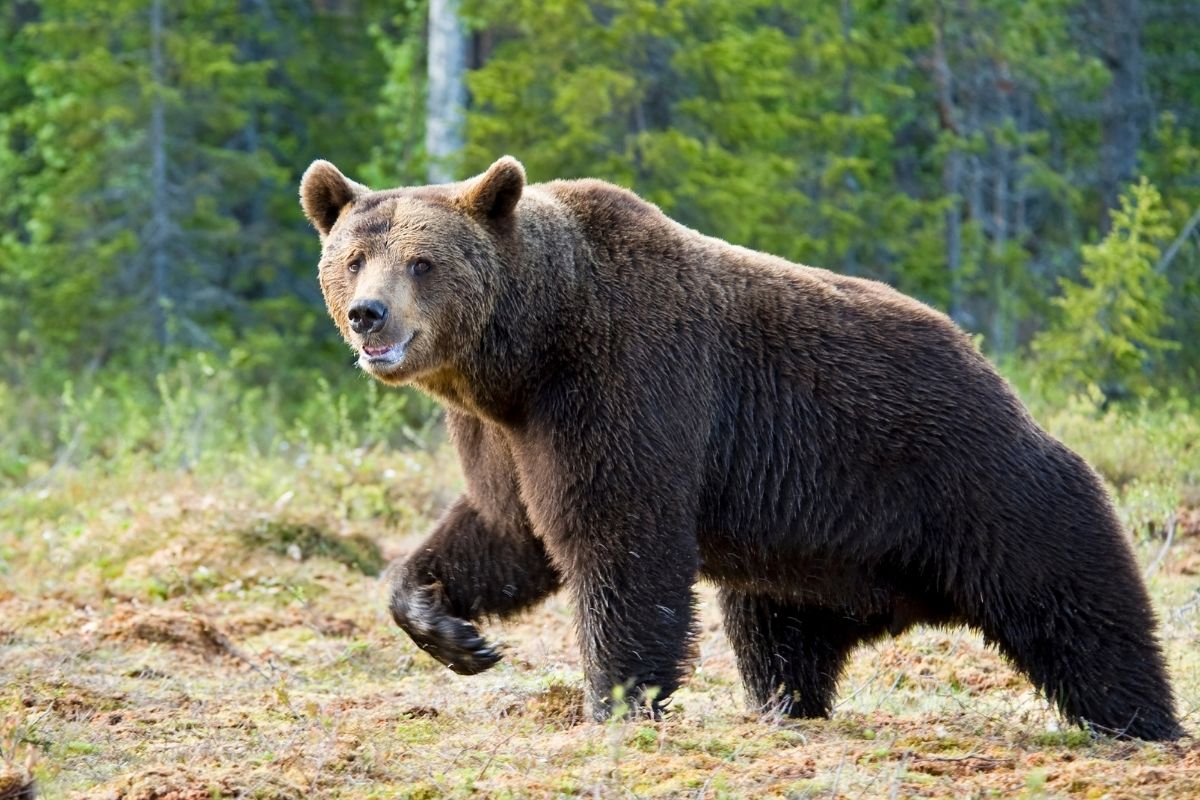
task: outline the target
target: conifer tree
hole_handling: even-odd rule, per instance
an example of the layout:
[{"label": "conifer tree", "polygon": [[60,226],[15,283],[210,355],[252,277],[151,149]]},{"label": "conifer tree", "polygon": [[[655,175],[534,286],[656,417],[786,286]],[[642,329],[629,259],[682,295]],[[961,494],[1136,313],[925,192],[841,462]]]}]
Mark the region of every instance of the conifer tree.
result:
[{"label": "conifer tree", "polygon": [[1144,177],[1121,195],[1119,208],[1113,210],[1111,228],[1100,244],[1082,246],[1083,267],[1080,281],[1062,279],[1062,294],[1053,301],[1060,314],[1050,327],[1036,338],[1032,347],[1042,358],[1047,379],[1079,388],[1095,387],[1109,397],[1144,395],[1152,389],[1151,375],[1165,353],[1179,346],[1160,335],[1168,320],[1166,310],[1168,282],[1155,268],[1161,253],[1161,244],[1172,234],[1159,192]]}]

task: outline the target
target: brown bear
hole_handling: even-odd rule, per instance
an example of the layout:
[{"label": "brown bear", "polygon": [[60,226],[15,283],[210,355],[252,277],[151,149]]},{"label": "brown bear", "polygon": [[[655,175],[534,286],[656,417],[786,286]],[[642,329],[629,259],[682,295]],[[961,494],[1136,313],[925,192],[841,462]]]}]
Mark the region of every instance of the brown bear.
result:
[{"label": "brown bear", "polygon": [[320,160],[307,169],[300,188],[303,208],[323,240],[318,277],[331,315],[366,371],[386,384],[413,384],[443,402],[468,485],[419,550],[393,570],[390,607],[396,621],[424,650],[459,674],[476,674],[500,660],[474,623],[527,609],[564,585],[574,600],[589,699],[598,720],[612,713],[615,686],[636,706],[658,711],[687,673],[694,636],[694,584],[702,578],[718,584],[726,629],[752,704],[798,716],[828,715],[845,660],[856,646],[917,623],[966,624],[983,632],[1071,721],[1105,732],[1154,740],[1181,736],[1146,591],[1101,481],[1081,458],[1040,429],[1005,382],[947,317],[883,284],[798,265],[702,235],[673,221],[629,191],[593,179],[526,185],[522,165],[506,156],[478,177],[455,184],[371,191]]}]

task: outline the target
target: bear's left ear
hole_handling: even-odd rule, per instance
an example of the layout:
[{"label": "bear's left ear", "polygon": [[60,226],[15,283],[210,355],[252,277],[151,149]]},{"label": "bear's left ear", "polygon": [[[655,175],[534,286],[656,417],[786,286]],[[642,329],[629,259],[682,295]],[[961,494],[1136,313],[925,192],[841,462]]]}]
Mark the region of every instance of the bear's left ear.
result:
[{"label": "bear's left ear", "polygon": [[344,207],[352,202],[360,196],[369,192],[368,188],[345,177],[331,162],[318,160],[312,163],[303,175],[300,188],[300,197],[302,206],[307,217],[317,230],[322,239],[329,234]]},{"label": "bear's left ear", "polygon": [[521,196],[525,185],[525,171],[521,163],[513,157],[506,155],[495,161],[484,174],[474,179],[464,193],[462,200],[467,209],[471,213],[491,219],[500,219],[512,214]]}]

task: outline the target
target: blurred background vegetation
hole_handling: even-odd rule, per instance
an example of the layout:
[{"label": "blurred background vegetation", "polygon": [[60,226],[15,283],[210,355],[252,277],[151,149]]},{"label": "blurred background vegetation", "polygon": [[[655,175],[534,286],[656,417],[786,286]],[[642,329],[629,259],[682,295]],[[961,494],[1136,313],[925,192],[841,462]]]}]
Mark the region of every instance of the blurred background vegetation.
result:
[{"label": "blurred background vegetation", "polygon": [[[422,438],[436,412],[415,394],[382,390],[357,373],[325,314],[314,275],[318,244],[295,200],[299,174],[318,156],[374,187],[468,176],[504,152],[521,158],[534,181],[590,175],[628,185],[679,220],[706,233],[806,263],[885,281],[947,312],[974,335],[1046,420],[1064,409],[1094,421],[1139,462],[1176,454],[1198,432],[1193,396],[1200,383],[1200,21],[1193,0],[929,0],[771,3],[758,0],[238,0],[12,0],[0,6],[0,268],[0,483],[23,486],[61,465],[85,461],[118,469],[129,456],[185,468],[235,452],[257,456],[307,449],[405,444]],[[1153,425],[1124,425],[1131,409]]]}]

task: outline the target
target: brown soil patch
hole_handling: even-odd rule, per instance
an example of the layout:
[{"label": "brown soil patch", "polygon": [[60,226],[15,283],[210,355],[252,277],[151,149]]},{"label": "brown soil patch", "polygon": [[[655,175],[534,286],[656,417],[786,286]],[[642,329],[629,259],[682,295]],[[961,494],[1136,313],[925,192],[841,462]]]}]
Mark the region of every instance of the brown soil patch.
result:
[{"label": "brown soil patch", "polygon": [[401,718],[410,719],[422,718],[429,719],[437,718],[440,714],[437,708],[430,706],[412,706],[401,713]]},{"label": "brown soil patch", "polygon": [[159,643],[181,648],[206,656],[237,655],[237,651],[228,637],[209,620],[196,614],[166,609],[136,609],[122,608],[100,624],[100,633],[105,639],[136,640],[151,643]]},{"label": "brown soil patch", "polygon": [[36,795],[35,786],[27,771],[24,769],[9,765],[0,765],[0,800],[33,800]]},{"label": "brown soil patch", "polygon": [[911,770],[937,776],[963,777],[1000,770],[1011,770],[1015,764],[1012,758],[995,758],[973,755],[942,757],[909,753],[911,760],[907,766]]},{"label": "brown soil patch", "polygon": [[108,693],[83,686],[57,681],[53,681],[30,688],[21,695],[21,704],[24,708],[40,710],[46,708],[61,718],[74,721],[90,720],[97,715],[118,709],[125,705],[127,698],[123,693],[117,692]]},{"label": "brown soil patch", "polygon": [[211,800],[215,797],[251,797],[263,800],[297,800],[309,796],[304,787],[270,770],[262,769],[247,771],[242,774],[214,772],[198,774],[185,767],[173,766],[161,766],[122,776],[88,791],[72,795],[79,800]]},{"label": "brown soil patch", "polygon": [[1200,770],[1188,768],[1180,764],[1145,766],[1135,764],[1119,765],[1089,759],[1080,763],[1052,765],[1046,769],[1048,785],[1067,793],[1088,796],[1155,798],[1194,798],[1200,796]]},{"label": "brown soil patch", "polygon": [[1182,507],[1176,511],[1176,523],[1177,525],[1176,536],[1180,538],[1200,538],[1200,507],[1196,507],[1190,508]]},{"label": "brown soil patch", "polygon": [[581,687],[562,684],[553,684],[544,691],[530,697],[525,706],[525,714],[536,720],[564,728],[569,728],[584,721],[584,695]]},{"label": "brown soil patch", "polygon": [[234,615],[222,618],[222,627],[230,636],[240,639],[280,630],[297,627],[310,627],[325,636],[339,638],[351,637],[360,631],[360,625],[352,618],[314,613],[303,613],[294,609],[268,611],[258,610]]}]

